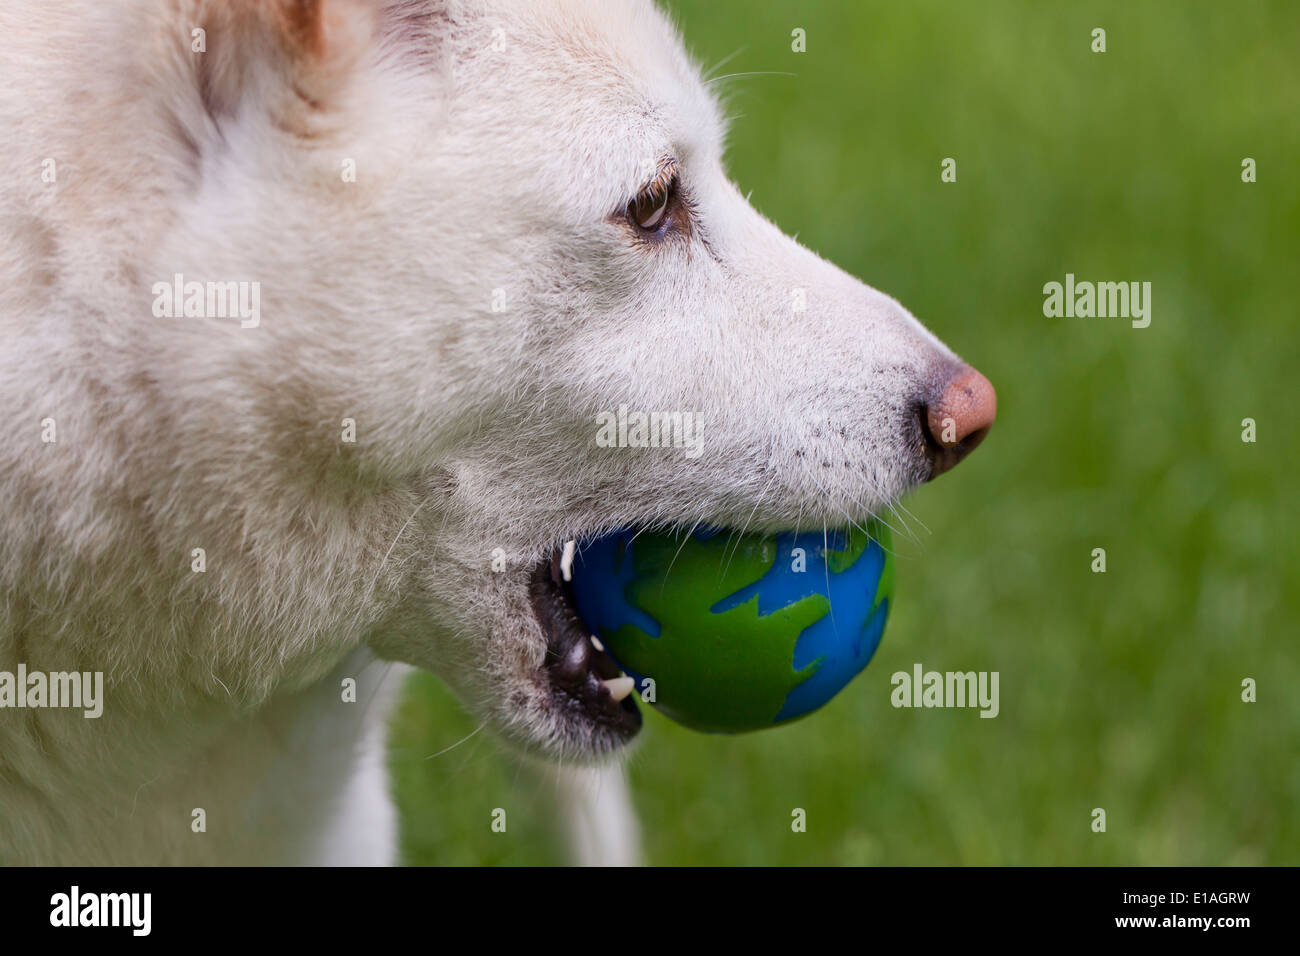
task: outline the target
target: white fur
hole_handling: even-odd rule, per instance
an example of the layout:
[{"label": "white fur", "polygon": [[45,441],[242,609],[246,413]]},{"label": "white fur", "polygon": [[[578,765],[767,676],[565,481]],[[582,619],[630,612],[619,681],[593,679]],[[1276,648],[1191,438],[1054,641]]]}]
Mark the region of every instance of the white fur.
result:
[{"label": "white fur", "polygon": [[[618,740],[560,704],[541,667],[546,645],[525,597],[528,571],[559,542],[631,523],[777,528],[843,525],[882,508],[925,477],[915,403],[954,358],[900,306],[785,237],[751,208],[723,174],[721,114],[665,19],[647,0],[328,0],[324,49],[304,54],[283,33],[275,0],[126,2],[11,0],[0,6],[0,129],[5,141],[0,218],[0,399],[10,411],[0,453],[0,666],[106,672],[105,715],[96,722],[65,711],[0,711],[0,862],[384,862],[393,859],[395,826],[383,779],[381,730],[391,694],[370,655],[433,670],[505,741],[567,761],[589,762],[618,748]],[[708,428],[701,456],[596,448],[594,416],[618,406],[703,413]],[[646,167],[671,154],[698,209],[692,236],[650,248],[633,241],[617,214],[646,182]],[[261,324],[153,317],[150,287],[173,276],[261,282]],[[619,775],[569,777],[575,832],[607,843],[580,858],[625,863],[637,855]],[[358,703],[339,701],[343,677],[359,679]],[[207,53],[190,53],[191,27],[207,29]],[[340,442],[342,419],[356,419],[358,443]],[[192,809],[207,810],[207,833],[191,832]],[[56,420],[58,443],[40,442],[44,418]],[[207,571],[191,572],[191,549],[206,549]],[[41,182],[44,159],[57,162],[57,183]],[[806,290],[807,311],[792,311],[794,289]],[[340,177],[345,158],[356,161],[357,182]],[[505,573],[490,569],[495,548],[508,557]]]},{"label": "white fur", "polygon": [[543,778],[555,805],[560,826],[569,846],[573,862],[586,866],[631,866],[641,862],[640,828],[633,812],[624,766],[615,763],[598,766],[551,765]]}]

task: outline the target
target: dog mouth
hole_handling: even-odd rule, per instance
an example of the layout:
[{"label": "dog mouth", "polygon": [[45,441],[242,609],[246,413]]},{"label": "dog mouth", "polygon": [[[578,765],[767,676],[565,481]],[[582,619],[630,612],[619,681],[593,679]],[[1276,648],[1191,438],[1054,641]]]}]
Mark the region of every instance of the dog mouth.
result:
[{"label": "dog mouth", "polygon": [[530,604],[547,642],[545,669],[558,704],[569,715],[588,721],[612,734],[619,741],[630,740],[641,727],[642,717],[635,700],[633,678],[623,674],[618,665],[587,627],[577,610],[570,581],[574,542],[552,550],[549,557],[536,566],[529,580]]}]

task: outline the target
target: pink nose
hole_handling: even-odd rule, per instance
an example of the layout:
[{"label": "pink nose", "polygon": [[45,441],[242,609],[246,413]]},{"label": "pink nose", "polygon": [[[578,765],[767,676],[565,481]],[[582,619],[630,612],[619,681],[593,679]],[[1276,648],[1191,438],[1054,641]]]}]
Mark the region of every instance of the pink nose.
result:
[{"label": "pink nose", "polygon": [[923,409],[922,421],[932,466],[931,479],[955,466],[985,438],[996,416],[996,394],[992,385],[979,371],[961,364],[943,387],[937,399]]}]

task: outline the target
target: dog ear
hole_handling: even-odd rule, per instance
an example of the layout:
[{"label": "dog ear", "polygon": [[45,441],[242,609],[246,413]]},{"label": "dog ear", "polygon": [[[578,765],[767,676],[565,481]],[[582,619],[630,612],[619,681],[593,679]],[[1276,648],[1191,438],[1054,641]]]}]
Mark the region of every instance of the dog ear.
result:
[{"label": "dog ear", "polygon": [[199,95],[207,113],[218,123],[258,100],[279,126],[294,132],[309,133],[312,113],[326,113],[338,107],[353,76],[374,47],[382,10],[382,0],[201,0],[190,53]]}]

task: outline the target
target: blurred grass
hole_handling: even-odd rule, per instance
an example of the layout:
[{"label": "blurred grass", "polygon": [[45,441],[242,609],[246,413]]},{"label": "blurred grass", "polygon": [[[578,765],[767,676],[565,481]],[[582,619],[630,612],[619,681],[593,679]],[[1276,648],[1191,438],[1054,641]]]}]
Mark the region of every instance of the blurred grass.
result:
[{"label": "blurred grass", "polygon": [[[1295,440],[1296,278],[1300,261],[1300,5],[1281,3],[871,3],[680,0],[670,6],[705,68],[738,51],[720,72],[791,71],[727,80],[730,172],[758,208],[808,245],[902,302],[998,386],[1000,419],[987,443],[955,472],[907,501],[931,532],[898,544],[898,606],[869,670],[823,711],[790,727],[736,738],[693,735],[652,713],[630,766],[650,862],[746,864],[1300,864],[1300,679]],[[396,722],[392,754],[409,863],[533,863],[562,861],[540,785],[482,734],[430,761],[476,727],[433,677],[414,678]],[[937,670],[999,670],[1002,714],[891,708],[889,676],[918,662]],[[1117,319],[1045,319],[1041,286],[1069,272],[1080,279],[1153,282],[1153,324],[1140,331]],[[493,807],[509,808],[508,834],[490,832]],[[1090,573],[1091,548],[1107,549],[1108,573]],[[1258,420],[1258,444],[1240,441],[1242,418]],[[1240,702],[1242,678],[1258,680],[1258,703]],[[957,183],[940,183],[942,158],[957,159]],[[1090,832],[1092,808],[1106,808],[1108,833]],[[1090,31],[1106,28],[1108,52],[1092,54]],[[1239,180],[1245,156],[1258,161],[1258,183]],[[807,833],[791,833],[792,808],[808,811]],[[807,30],[807,53],[790,52],[793,28]]]}]

